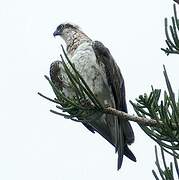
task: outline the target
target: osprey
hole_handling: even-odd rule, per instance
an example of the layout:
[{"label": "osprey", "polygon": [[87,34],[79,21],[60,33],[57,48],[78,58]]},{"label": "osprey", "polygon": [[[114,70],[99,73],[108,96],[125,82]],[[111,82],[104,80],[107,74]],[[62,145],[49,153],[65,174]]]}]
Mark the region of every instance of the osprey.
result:
[{"label": "osprey", "polygon": [[[59,25],[53,34],[55,36],[61,36],[65,42],[67,47],[66,49],[68,57],[75,66],[75,67],[86,82],[98,100],[105,106],[107,105],[121,111],[127,112],[124,81],[120,70],[109,51],[101,42],[97,41],[93,41],[84,33],[81,30],[78,26],[70,23],[64,23]],[[103,114],[98,118],[94,115],[93,120],[82,124],[93,133],[97,132],[115,147],[116,151],[118,154],[118,164],[117,168],[120,169],[123,161],[123,155],[127,156],[127,157],[133,161],[137,161],[135,157],[128,147],[128,146],[134,142],[134,134],[131,126],[129,122],[121,119],[116,116],[111,115],[107,114]],[[64,69],[61,61],[56,61],[51,64],[50,71],[50,75],[51,79],[55,86],[64,92],[66,96],[72,97],[74,94],[68,84],[69,81]]]}]

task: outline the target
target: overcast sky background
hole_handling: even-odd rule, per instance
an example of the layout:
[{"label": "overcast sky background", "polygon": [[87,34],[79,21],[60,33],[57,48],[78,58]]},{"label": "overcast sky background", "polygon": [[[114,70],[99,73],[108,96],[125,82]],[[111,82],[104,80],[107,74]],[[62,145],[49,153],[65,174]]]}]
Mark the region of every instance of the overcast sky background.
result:
[{"label": "overcast sky background", "polygon": [[[0,10],[0,79],[1,84],[0,103],[0,180],[66,180],[75,179],[79,180],[104,179],[118,180],[141,179],[150,180],[155,178],[152,175],[151,170],[155,167],[154,144],[141,130],[136,124],[132,123],[135,133],[136,139],[131,148],[137,159],[137,164],[124,157],[122,169],[117,172],[117,156],[114,152],[114,148],[106,141],[97,134],[94,135],[88,131],[80,124],[71,121],[50,113],[49,109],[55,108],[55,105],[39,97],[36,93],[39,91],[51,97],[55,97],[48,83],[43,77],[44,73],[48,75],[50,63],[55,60],[59,59],[60,51],[60,44],[64,42],[58,38],[54,39],[52,34],[58,25],[66,20],[78,24],[92,39],[102,41],[110,50],[121,69],[125,80],[126,88],[127,100],[133,100],[141,94],[145,92],[149,92],[151,84],[156,88],[160,88],[165,89],[165,85],[162,65],[165,64],[172,84],[175,91],[177,94],[179,85],[178,73],[179,61],[177,55],[171,55],[167,57],[159,48],[165,47],[164,22],[164,17],[170,17],[173,15],[172,4],[172,0],[152,0],[148,1],[138,0],[132,1],[112,0],[108,1],[100,0],[92,0],[88,1],[80,0],[73,1],[67,0],[52,0],[48,1],[36,0],[27,1],[21,0],[1,1]],[[128,103],[129,114],[133,114],[134,112],[130,104]]]}]

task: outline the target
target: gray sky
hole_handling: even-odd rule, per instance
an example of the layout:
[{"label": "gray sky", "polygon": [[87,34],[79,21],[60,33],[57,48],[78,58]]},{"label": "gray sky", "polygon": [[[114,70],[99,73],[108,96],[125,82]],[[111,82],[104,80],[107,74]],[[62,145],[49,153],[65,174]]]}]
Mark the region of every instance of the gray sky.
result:
[{"label": "gray sky", "polygon": [[[95,0],[85,1],[81,0],[71,1],[52,0],[48,1],[36,0],[27,1],[19,0],[1,2],[0,9],[0,19],[1,25],[0,32],[0,47],[1,51],[0,56],[0,80],[1,84],[0,103],[0,179],[5,180],[63,180],[76,179],[80,180],[103,179],[113,179],[111,180],[123,179],[127,180],[132,178],[149,180],[154,179],[151,172],[154,167],[154,144],[141,130],[136,124],[132,123],[136,137],[136,142],[130,147],[138,159],[136,164],[125,158],[121,171],[116,171],[117,163],[117,156],[114,152],[114,148],[98,135],[93,135],[81,125],[50,113],[48,109],[55,108],[55,105],[39,97],[36,93],[39,91],[51,97],[54,97],[51,89],[43,75],[48,74],[50,63],[55,60],[59,59],[60,51],[60,44],[64,42],[58,38],[54,39],[52,33],[61,22],[68,21],[78,24],[92,39],[102,41],[110,50],[121,69],[125,79],[127,94],[127,100],[133,100],[141,94],[145,92],[149,92],[151,84],[158,88],[165,88],[162,65],[165,64],[173,86],[175,91],[178,92],[178,73],[179,61],[177,56],[171,55],[168,58],[159,48],[165,47],[164,22],[164,17],[169,17],[173,14],[172,5],[172,0],[155,0],[145,1],[141,0],[129,1],[110,0],[110,1]],[[133,114],[134,112],[130,104],[128,103],[129,114]]]}]

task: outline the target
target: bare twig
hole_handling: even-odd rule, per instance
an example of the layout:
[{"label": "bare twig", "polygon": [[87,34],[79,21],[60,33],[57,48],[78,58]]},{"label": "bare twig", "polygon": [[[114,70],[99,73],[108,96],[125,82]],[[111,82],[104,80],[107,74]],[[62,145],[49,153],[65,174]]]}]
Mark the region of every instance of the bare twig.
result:
[{"label": "bare twig", "polygon": [[149,126],[157,126],[163,124],[162,121],[158,121],[153,119],[149,119],[144,117],[139,117],[132,115],[129,114],[115,109],[110,107],[107,108],[106,107],[103,111],[105,112],[104,113],[108,114],[112,114],[117,116],[121,118],[123,120],[128,120],[136,122],[142,125]]}]

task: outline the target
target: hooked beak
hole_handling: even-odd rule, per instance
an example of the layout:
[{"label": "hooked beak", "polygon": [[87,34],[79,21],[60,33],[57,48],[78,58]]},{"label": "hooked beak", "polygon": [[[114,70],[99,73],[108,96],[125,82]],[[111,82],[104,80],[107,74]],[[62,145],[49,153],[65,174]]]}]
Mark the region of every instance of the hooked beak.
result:
[{"label": "hooked beak", "polygon": [[53,34],[54,37],[58,35],[62,35],[61,34],[57,29]]}]

